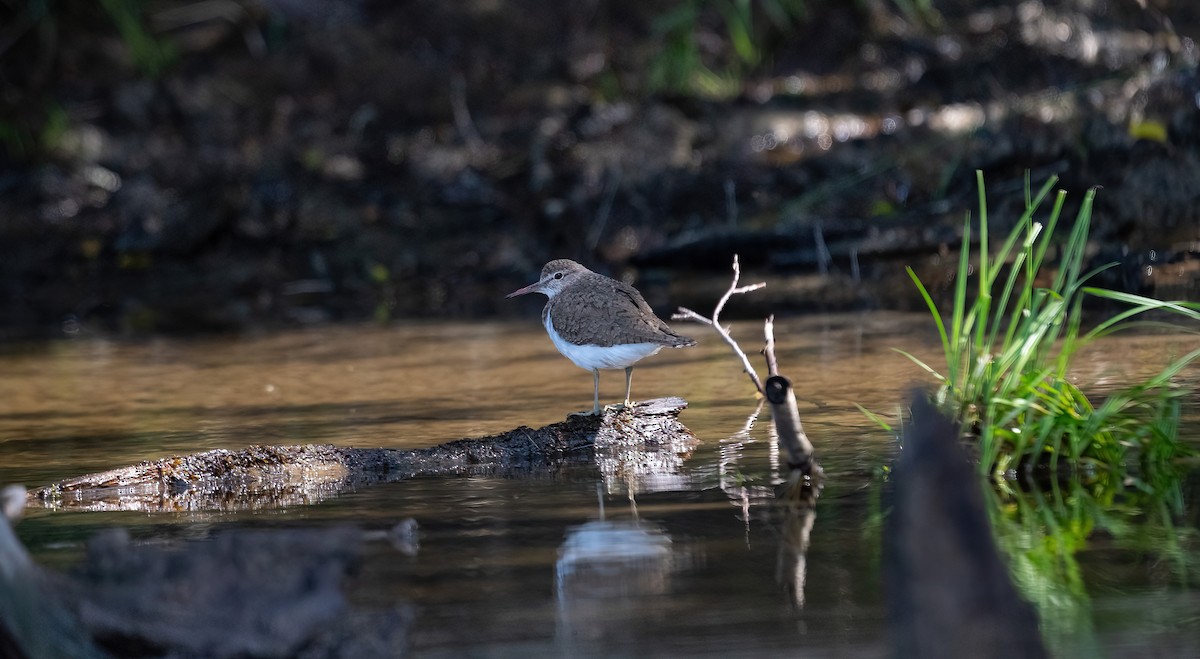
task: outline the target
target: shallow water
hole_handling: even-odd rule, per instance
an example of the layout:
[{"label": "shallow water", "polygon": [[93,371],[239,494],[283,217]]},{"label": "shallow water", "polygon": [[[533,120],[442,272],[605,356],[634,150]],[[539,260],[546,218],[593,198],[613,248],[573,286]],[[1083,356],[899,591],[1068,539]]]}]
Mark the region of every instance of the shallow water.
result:
[{"label": "shallow water", "polygon": [[[649,480],[603,478],[597,470],[574,469],[549,478],[424,478],[361,489],[309,506],[238,512],[144,513],[31,511],[17,531],[38,560],[60,569],[73,564],[89,534],[111,525],[129,526],[138,539],[201,538],[224,526],[302,526],[350,523],[381,531],[410,516],[420,524],[420,551],[408,557],[383,540],[372,542],[349,591],[352,599],[367,606],[418,605],[413,645],[423,656],[550,654],[778,656],[884,656],[887,651],[880,572],[879,470],[896,452],[893,438],[862,416],[854,403],[891,417],[913,383],[928,382],[893,346],[935,361],[935,336],[925,316],[874,313],[801,317],[776,325],[780,367],[794,382],[805,426],[827,475],[802,571],[787,541],[793,534],[772,498],[780,464],[765,418],[744,430],[756,406],[752,388],[729,350],[705,327],[677,324],[702,342],[696,348],[664,351],[634,370],[634,398],[680,395],[691,403],[681,418],[703,441],[677,474]],[[342,327],[262,336],[130,343],[94,339],[8,348],[0,359],[0,482],[40,485],[62,478],[175,454],[264,443],[328,442],[346,446],[411,448],[553,422],[591,405],[592,377],[557,354],[535,320],[518,324],[420,324],[398,327]],[[1121,657],[1158,647],[1170,655],[1200,650],[1200,621],[1182,612],[1199,610],[1200,593],[1156,554],[1096,535],[1079,554],[1087,602],[1049,603],[1043,611],[1062,655],[1090,656],[1098,645]],[[1103,392],[1156,370],[1195,345],[1195,336],[1159,335],[1110,339],[1090,352],[1076,373],[1085,390]],[[621,372],[604,372],[601,381],[601,401],[614,402],[624,393]],[[738,323],[733,332],[750,352],[762,345],[761,324]],[[1191,441],[1196,441],[1196,398],[1186,406]],[[1200,500],[1192,486],[1188,517],[1194,525]],[[1181,379],[1196,386],[1200,370],[1192,367]]]}]

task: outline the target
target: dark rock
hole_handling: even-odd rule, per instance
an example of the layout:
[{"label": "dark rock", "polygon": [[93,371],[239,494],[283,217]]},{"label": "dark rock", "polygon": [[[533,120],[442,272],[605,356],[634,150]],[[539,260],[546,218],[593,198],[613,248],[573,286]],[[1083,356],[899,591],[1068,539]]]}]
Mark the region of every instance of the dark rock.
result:
[{"label": "dark rock", "polygon": [[1019,657],[1034,659],[1047,656],[1041,640],[1037,616],[1032,606],[1021,598],[996,547],[980,490],[982,484],[960,444],[957,426],[940,414],[921,393],[914,398],[911,423],[904,431],[905,444],[895,469],[884,540],[884,569],[893,656],[900,658]]},{"label": "dark rock", "polygon": [[[389,613],[364,613],[371,623],[387,620],[391,625],[372,627],[358,622],[359,632],[366,635],[355,644],[342,647],[349,621],[359,617],[342,595],[342,584],[361,552],[362,532],[345,526],[341,528],[293,530],[232,530],[173,549],[132,542],[127,532],[118,528],[98,534],[89,541],[84,563],[72,576],[71,587],[78,592],[75,607],[80,621],[103,649],[118,657],[135,654],[218,657],[292,657],[300,655],[338,657],[367,656],[393,656],[404,653],[411,613],[404,607]],[[357,654],[368,646],[376,649],[367,655]]]}]

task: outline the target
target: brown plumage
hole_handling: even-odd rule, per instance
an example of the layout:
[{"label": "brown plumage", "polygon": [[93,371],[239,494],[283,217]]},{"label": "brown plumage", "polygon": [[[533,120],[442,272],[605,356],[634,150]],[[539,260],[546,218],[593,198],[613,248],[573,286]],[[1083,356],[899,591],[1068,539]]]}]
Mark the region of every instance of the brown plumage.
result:
[{"label": "brown plumage", "polygon": [[[658,318],[640,293],[628,284],[594,272],[575,262],[564,258],[548,263],[542,271],[543,278],[556,272],[571,272],[560,292],[549,299],[543,313],[543,320],[547,314],[551,317],[555,331],[565,340],[574,344],[606,347],[625,344],[652,343],[668,347],[685,347],[695,345],[695,340],[680,335]],[[571,293],[586,289],[586,294],[575,295]]]}]

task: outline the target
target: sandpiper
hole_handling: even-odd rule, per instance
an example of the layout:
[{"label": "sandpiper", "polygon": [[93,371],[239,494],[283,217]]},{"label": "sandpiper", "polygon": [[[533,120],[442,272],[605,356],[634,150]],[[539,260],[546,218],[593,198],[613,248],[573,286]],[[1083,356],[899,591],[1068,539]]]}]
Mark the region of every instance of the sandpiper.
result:
[{"label": "sandpiper", "polygon": [[630,405],[631,376],[634,363],[658,352],[664,347],[680,348],[696,345],[694,340],[677,334],[663,321],[657,317],[638,291],[625,283],[594,272],[571,260],[559,259],[548,262],[542,269],[539,281],[508,294],[508,298],[535,292],[547,295],[548,301],[542,312],[542,319],[550,338],[558,351],[579,367],[594,372],[594,405],[592,411],[576,413],[583,415],[598,415],[601,411],[599,400],[599,370],[624,368],[626,376],[625,407]]}]

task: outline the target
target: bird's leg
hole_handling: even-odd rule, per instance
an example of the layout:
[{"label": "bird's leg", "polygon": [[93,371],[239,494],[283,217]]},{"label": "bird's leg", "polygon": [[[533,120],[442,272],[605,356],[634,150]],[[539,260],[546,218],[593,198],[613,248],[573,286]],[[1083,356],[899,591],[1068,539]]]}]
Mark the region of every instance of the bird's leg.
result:
[{"label": "bird's leg", "polygon": [[601,411],[599,403],[599,368],[593,369],[594,377],[594,405],[592,413],[594,415],[598,415]]},{"label": "bird's leg", "polygon": [[567,416],[597,416],[602,412],[599,403],[599,369],[592,369],[594,376],[594,405],[592,411],[574,412],[571,413]]},{"label": "bird's leg", "polygon": [[631,386],[631,379],[633,367],[630,366],[625,368],[626,380],[626,389],[624,403],[620,404],[606,406],[606,409],[617,410],[628,409],[632,407],[632,404],[630,400]]}]

